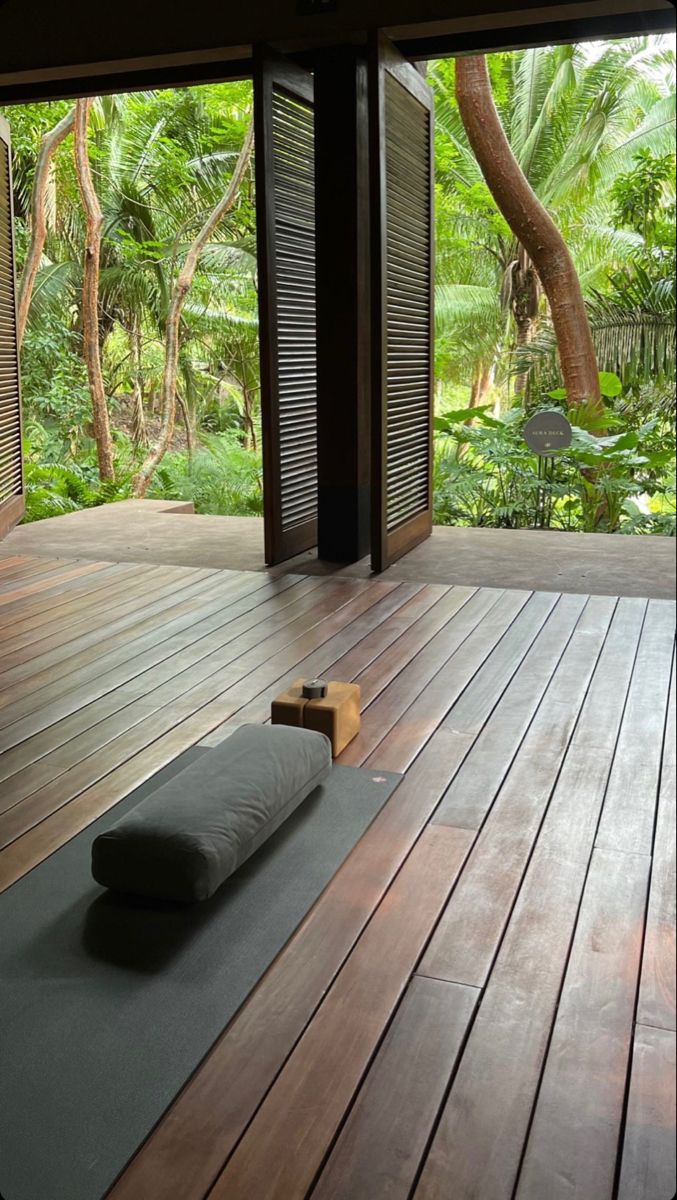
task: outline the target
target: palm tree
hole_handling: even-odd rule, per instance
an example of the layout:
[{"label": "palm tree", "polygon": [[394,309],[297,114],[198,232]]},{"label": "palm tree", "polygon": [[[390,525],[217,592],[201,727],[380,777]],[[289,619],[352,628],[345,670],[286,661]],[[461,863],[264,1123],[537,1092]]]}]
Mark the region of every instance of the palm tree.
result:
[{"label": "palm tree", "polygon": [[[632,164],[633,156],[643,148],[659,154],[671,151],[674,134],[674,55],[659,38],[643,38],[591,47],[566,46],[492,55],[489,62],[494,97],[512,149],[534,192],[554,217],[571,250],[586,294],[605,287],[609,271],[626,265],[641,245],[641,234],[614,228],[611,192],[615,179]],[[435,63],[430,76],[436,96],[438,147],[439,276],[441,285],[441,313],[447,327],[467,327],[475,320],[484,328],[482,343],[469,357],[467,379],[476,374],[492,338],[486,334],[486,319],[493,312],[493,340],[499,358],[510,318],[512,352],[533,340],[543,310],[537,277],[528,259],[496,209],[469,144],[454,96],[454,62]],[[470,307],[471,293],[459,293],[458,286],[474,288],[475,312]],[[517,388],[525,386],[518,367]]]}]

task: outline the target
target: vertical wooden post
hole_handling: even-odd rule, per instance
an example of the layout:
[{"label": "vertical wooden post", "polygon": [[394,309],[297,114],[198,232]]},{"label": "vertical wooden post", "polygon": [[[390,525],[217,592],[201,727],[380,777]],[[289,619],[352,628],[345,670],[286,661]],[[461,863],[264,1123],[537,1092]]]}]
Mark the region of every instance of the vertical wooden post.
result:
[{"label": "vertical wooden post", "polygon": [[318,557],[335,562],[355,562],[367,554],[370,547],[370,344],[369,157],[368,75],[366,58],[361,48],[343,47],[319,56],[315,73],[318,402]]}]

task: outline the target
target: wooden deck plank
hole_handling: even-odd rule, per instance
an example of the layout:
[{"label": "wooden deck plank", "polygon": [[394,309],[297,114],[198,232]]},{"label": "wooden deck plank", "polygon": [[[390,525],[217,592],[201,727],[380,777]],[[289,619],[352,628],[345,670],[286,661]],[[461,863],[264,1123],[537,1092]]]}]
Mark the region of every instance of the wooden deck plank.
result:
[{"label": "wooden deck plank", "polygon": [[[0,731],[0,778],[4,778],[66,741],[71,737],[171,680],[188,668],[196,667],[219,647],[223,650],[234,642],[238,635],[267,617],[282,616],[289,609],[284,597],[289,597],[291,589],[274,586],[236,599],[229,597],[216,606],[218,617],[206,622],[213,627],[211,632],[188,618],[181,633],[172,632],[166,641],[160,635],[143,655],[132,646],[129,659],[124,659],[119,667],[97,673],[95,664],[61,678],[60,683],[42,691],[44,706],[37,704],[23,716]],[[232,658],[237,657],[238,646],[232,648]]]},{"label": "wooden deck plank", "polygon": [[585,864],[559,861],[541,853],[532,860],[434,1138],[415,1196],[417,1200],[448,1200],[451,1180],[457,1200],[511,1200],[539,1078],[547,1046],[585,877]]},{"label": "wooden deck plank", "polygon": [[16,567],[3,572],[0,576],[0,595],[16,588],[17,577],[26,582],[34,582],[43,577],[62,573],[64,569],[64,561],[57,559],[39,559],[35,558],[30,560],[23,566]]},{"label": "wooden deck plank", "polygon": [[[367,708],[359,735],[347,748],[342,758],[344,765],[360,766],[377,756],[381,767],[386,770],[388,757],[385,739],[397,727],[420,697],[422,706],[429,702],[439,714],[438,723],[449,709],[446,699],[449,679],[454,678],[456,695],[462,689],[459,683],[461,678],[468,682],[508,629],[529,598],[529,594],[520,592],[500,595],[479,593],[470,599],[441,632],[394,679]],[[427,738],[422,728],[422,736],[417,741],[419,749]],[[432,729],[435,723],[432,717],[425,729]]]},{"label": "wooden deck plank", "polygon": [[[120,581],[138,579],[139,565],[119,564],[104,565],[97,573],[72,581],[70,590],[56,597],[45,598],[41,596],[19,606],[11,614],[4,610],[0,627],[0,653],[18,648],[23,644],[29,644],[33,637],[40,638],[74,620],[88,615],[95,605],[104,601],[110,589]],[[140,566],[141,573],[150,573],[154,568]]]},{"label": "wooden deck plank", "polygon": [[180,611],[189,611],[197,598],[202,606],[213,596],[226,594],[238,585],[232,579],[222,580],[213,573],[197,573],[195,579],[178,581],[161,570],[156,574],[149,572],[118,583],[110,588],[98,605],[91,604],[84,619],[75,619],[44,631],[44,636],[32,636],[24,641],[20,639],[0,655],[0,687],[24,678],[82,650],[97,640],[103,645],[102,631],[107,644],[116,633],[129,635],[139,625],[149,623],[155,615],[180,607]]},{"label": "wooden deck plank", "polygon": [[[547,807],[558,780],[559,774],[608,632],[612,606],[600,607],[594,635],[588,623],[579,637],[574,634],[552,678],[536,716],[503,781],[500,761],[494,785],[498,794],[487,793],[492,806],[458,886],[436,930],[419,970],[425,975],[481,987],[485,985]],[[630,672],[634,650],[641,627],[641,618],[634,626],[618,621],[608,648],[609,653],[627,653]],[[477,746],[459,776],[472,771]],[[460,778],[455,781],[455,791],[460,786]],[[446,808],[446,820],[453,810]]]},{"label": "wooden deck plank", "polygon": [[[475,589],[447,588],[441,589],[436,585],[427,585],[370,632],[369,637],[355,647],[336,651],[336,646],[329,643],[303,664],[303,673],[320,676],[330,670],[335,677],[344,681],[355,681],[368,667],[378,661],[387,673],[386,654],[396,644],[401,644],[414,630],[429,629],[428,621],[435,621],[430,637],[474,594]],[[264,720],[269,713],[271,704],[276,695],[298,677],[289,671],[238,713],[237,720]],[[205,745],[217,745],[231,731],[232,720],[215,730],[205,741]],[[364,707],[368,702],[362,690],[361,702]],[[432,596],[428,590],[431,586],[433,590]]]},{"label": "wooden deck plank", "polygon": [[619,605],[613,620],[619,635],[607,638],[531,859],[492,970],[485,993],[416,1193],[416,1200],[442,1200],[452,1178],[460,1200],[478,1197],[488,1200],[511,1200],[559,997],[611,766],[611,756],[600,756],[595,741],[587,738],[591,720],[604,711],[604,738],[616,745],[642,624],[638,620],[634,642],[625,638],[624,606]]},{"label": "wooden deck plank", "polygon": [[[563,596],[554,613],[530,650],[516,676],[510,682],[501,711],[501,719],[493,722],[480,733],[482,710],[476,711],[477,701],[472,693],[463,695],[453,711],[454,728],[470,735],[475,731],[479,735],[462,767],[452,779],[434,818],[435,822],[476,829],[480,828],[532,722],[572,637],[585,660],[587,645],[596,643],[601,622],[610,623],[617,603],[607,598],[593,597],[581,605],[581,597]],[[569,680],[570,694],[575,696],[578,682]]]},{"label": "wooden deck plank", "polygon": [[[477,594],[477,589],[454,587],[436,603],[430,612],[424,615],[394,643],[386,648],[369,666],[360,671],[356,677],[361,689],[362,704],[365,709],[400,675],[405,665],[414,662],[438,634],[442,634],[447,625]],[[491,595],[495,601],[500,594],[492,591]]]},{"label": "wooden deck plank", "polygon": [[23,564],[27,564],[33,559],[28,555],[17,555],[9,556],[0,554],[0,571],[4,574],[7,570],[12,569]]},{"label": "wooden deck plank", "polygon": [[[0,726],[4,728],[15,722],[9,720],[10,714],[16,719],[40,707],[46,707],[49,701],[76,688],[93,678],[102,680],[117,668],[127,667],[130,663],[147,667],[159,660],[170,645],[180,649],[187,638],[191,642],[216,630],[227,621],[227,615],[238,601],[245,600],[244,613],[256,607],[258,595],[261,600],[291,591],[294,597],[301,597],[317,588],[317,581],[289,578],[262,582],[257,588],[256,576],[244,586],[227,585],[211,599],[197,601],[195,597],[171,610],[163,609],[135,627],[109,637],[98,634],[98,639],[87,636],[85,648],[54,652],[54,658],[17,681],[11,680],[12,712],[0,717]],[[192,636],[193,629],[201,632]]]},{"label": "wooden deck plank", "polygon": [[[27,769],[31,791],[21,803],[17,803],[20,785],[16,776],[6,785],[4,805],[13,805],[0,816],[0,846],[5,847],[88,788],[163,734],[216,700],[263,662],[268,672],[275,669],[276,658],[289,646],[292,655],[297,654],[304,639],[320,640],[327,627],[349,623],[366,606],[377,602],[378,597],[396,585],[379,584],[369,589],[324,588],[322,599],[313,603],[312,624],[308,630],[308,615],[292,618],[267,636],[264,623],[255,621],[250,633],[233,639],[227,632],[225,644],[196,663],[193,648],[189,647],[179,674],[173,670],[167,682],[147,693],[141,684],[138,698],[131,694],[122,714],[108,718],[83,734],[76,762],[59,774],[58,759],[53,753],[47,762]],[[45,775],[49,778],[45,785],[34,789],[35,775]],[[61,756],[67,762],[73,749],[67,744]],[[271,623],[275,628],[279,622],[271,617]]]},{"label": "wooden deck plank", "polygon": [[435,826],[423,834],[280,1075],[210,1194],[213,1200],[302,1200],[306,1195],[407,984],[422,949],[460,869],[472,836],[468,831]]},{"label": "wooden deck plank", "polygon": [[[194,620],[186,623],[186,636],[180,639],[184,650],[195,643],[196,649],[180,657],[175,643],[168,652],[161,671],[142,671],[124,686],[113,684],[100,695],[33,735],[26,737],[0,756],[0,780],[6,779],[115,713],[124,709],[136,699],[152,697],[154,690],[165,681],[171,681],[187,666],[192,667],[199,661],[202,651],[207,655],[209,648],[202,645],[205,629],[198,626],[197,620],[200,610],[194,608]],[[209,621],[209,625],[221,631],[215,642],[220,648],[234,643],[232,660],[260,639],[260,634],[243,637],[253,628],[259,629],[261,623],[272,616],[281,618],[299,596],[308,593],[291,586],[297,581],[286,582],[276,581],[236,599],[231,596],[215,607],[221,615],[221,623]],[[398,590],[385,600],[397,604]],[[379,610],[370,619],[378,620]]]},{"label": "wooden deck plank", "polygon": [[617,1158],[633,1032],[633,1022],[650,864],[649,856],[596,849],[593,855],[572,950],[518,1186],[515,1200],[541,1200],[546,1195],[554,1200],[596,1200],[613,1194]]},{"label": "wooden deck plank", "polygon": [[676,1034],[672,1031],[638,1025],[635,1031],[630,1092],[624,1136],[618,1200],[671,1200],[677,1188],[676,1137],[676,1118],[677,1100],[675,1083],[677,1070]]},{"label": "wooden deck plank", "polygon": [[676,773],[675,730],[676,707],[675,702],[675,668],[674,663],[661,778],[656,829],[653,850],[653,863],[637,1019],[641,1024],[660,1027],[674,1032],[676,1028],[675,932],[677,921],[677,900],[676,893],[677,871]]},{"label": "wooden deck plank", "polygon": [[[638,977],[645,910],[632,886],[610,917],[599,898],[612,889],[612,872],[596,866],[603,854],[639,873],[634,833],[647,845],[657,808],[661,736],[671,670],[673,606],[658,602],[492,592],[407,583],[256,575],[131,564],[90,564],[91,574],[69,576],[83,564],[30,559],[1,568],[0,623],[0,685],[26,713],[0,709],[2,830],[17,837],[0,852],[1,891],[195,742],[216,742],[245,720],[266,721],[272,695],[300,673],[357,678],[363,689],[365,741],[347,751],[363,764],[407,770],[404,780],[118,1182],[110,1200],[199,1200],[258,1196],[289,1200],[458,1196],[460,1200],[512,1200],[520,1179],[531,1195],[568,1195],[563,1164],[579,1151],[582,1164],[600,1142],[599,1200],[613,1200],[614,1174],[643,1200],[674,1168],[654,1106],[663,1088],[656,1048],[668,1036],[674,1054],[674,892],[670,834],[674,831],[674,746],[665,743],[639,996]],[[596,1140],[576,1128],[576,1087],[607,1121]],[[444,872],[436,856],[445,838],[460,839],[463,860]],[[601,1002],[580,1001],[575,965]],[[607,1079],[595,1059],[610,1045],[615,1067]],[[634,958],[625,977],[614,957],[632,943]],[[624,1164],[615,1163],[626,1096]],[[624,843],[612,851],[593,848],[609,832]],[[639,1022],[628,1076],[633,1010],[636,996]],[[547,1106],[563,1106],[562,1139]],[[609,936],[598,955],[596,913]],[[622,792],[632,781],[638,804],[628,805]],[[612,919],[626,930],[614,949]],[[433,958],[446,936],[449,958]],[[633,747],[631,729],[636,722],[643,745]],[[667,728],[674,721],[674,677]],[[570,1030],[584,1029],[580,1046]]]},{"label": "wooden deck plank", "polygon": [[[98,670],[96,662],[90,663],[59,678],[54,683],[28,694],[13,704],[11,713],[0,713],[0,751],[6,750],[112,690],[125,687],[128,695],[144,694],[197,661],[187,648],[193,639],[189,621],[184,632],[166,640],[152,639],[148,649],[133,656],[115,653],[110,671]],[[284,596],[280,603],[280,624],[287,625],[295,618],[302,627],[303,613],[314,607],[313,602],[303,596],[296,603],[296,613],[290,613],[284,599],[287,589],[271,579],[265,596],[257,590],[257,595],[261,595],[261,604],[272,601],[279,595]],[[252,605],[246,597],[223,608],[226,618],[231,615],[249,629],[259,618],[253,615],[258,605]],[[327,596],[320,607],[321,611],[331,602]],[[232,633],[237,637],[238,627]],[[202,668],[208,671],[210,663]],[[294,585],[301,589],[304,585]]]},{"label": "wooden deck plank", "polygon": [[312,1192],[313,1200],[400,1200],[408,1200],[431,1131],[479,999],[479,992],[475,989],[419,977],[413,979],[384,1042],[368,1074],[333,1151]]},{"label": "wooden deck plank", "polygon": [[623,724],[617,748],[596,844],[600,848],[646,854],[651,854],[667,707],[670,684],[675,622],[673,604],[653,600],[649,605]]},{"label": "wooden deck plank", "polygon": [[[346,765],[361,765],[416,698],[492,609],[502,600],[504,594],[491,592],[483,593],[475,592],[411,660],[399,664],[400,668],[384,687],[377,687],[374,695],[368,680],[381,672],[377,663],[365,671],[366,681],[360,676],[357,681],[363,690],[363,703],[365,707],[360,732],[344,752],[342,762]],[[526,603],[526,596],[519,595],[522,603]],[[513,609],[509,604],[511,618]]]},{"label": "wooden deck plank", "polygon": [[[282,956],[256,989],[228,1032],[223,1036],[129,1168],[114,1195],[129,1200],[141,1194],[149,1200],[159,1200],[164,1193],[155,1190],[159,1179],[172,1177],[185,1200],[200,1200],[241,1134],[329,986],[345,957],[425,826],[474,739],[454,729],[454,709],[420,754],[399,788],[324,893]],[[23,838],[11,870],[20,876],[37,859],[61,842],[44,838],[49,831],[39,827],[32,846]],[[493,694],[474,679],[464,693],[472,709],[475,727],[482,727],[473,695],[478,686],[487,707],[483,718],[502,721],[508,699]],[[69,808],[86,807],[79,819],[84,825],[98,813],[102,796],[90,793]],[[157,769],[167,758],[155,758],[152,768]],[[267,1017],[270,1011],[277,1013],[273,1025]],[[174,742],[173,754],[184,746]]]},{"label": "wooden deck plank", "polygon": [[[376,763],[383,768],[401,772],[406,771],[424,744],[452,708],[463,692],[468,679],[476,677],[478,687],[484,687],[494,695],[503,690],[518,668],[528,650],[555,607],[558,597],[547,593],[529,596],[523,607],[519,607],[518,593],[509,595],[512,603],[505,607],[499,602],[445,664],[431,682],[402,715],[395,728],[382,739],[364,762],[369,767]],[[485,663],[487,670],[478,671]]]},{"label": "wooden deck plank", "polygon": [[397,638],[402,628],[414,622],[439,599],[439,590],[433,585],[431,596],[425,586],[401,584],[398,589],[360,617],[353,624],[352,631],[360,635],[347,651],[344,632],[337,634],[292,671],[287,673],[238,710],[236,714],[206,737],[201,745],[208,746],[218,745],[239,725],[246,723],[264,723],[270,720],[271,705],[274,698],[298,677],[299,669],[305,676],[322,677],[330,674],[335,678],[346,682],[354,679],[361,669],[376,658],[384,647]]},{"label": "wooden deck plank", "polygon": [[[0,817],[18,802],[124,732],[171,700],[212,672],[200,670],[200,663],[230,646],[232,652],[219,660],[218,665],[225,665],[274,632],[284,614],[294,608],[296,589],[281,588],[266,600],[262,591],[259,606],[251,594],[218,606],[217,613],[207,620],[189,620],[184,622],[185,632],[181,639],[171,634],[171,648],[161,639],[156,641],[160,669],[144,671],[125,686],[114,686],[98,699],[86,704],[70,715],[5,751],[0,757],[0,792]],[[136,666],[143,661],[140,654]]]},{"label": "wooden deck plank", "polygon": [[38,593],[46,593],[50,595],[58,595],[67,585],[71,581],[83,576],[89,575],[101,569],[101,564],[93,562],[88,562],[66,567],[59,571],[56,577],[52,576],[22,585],[11,589],[0,596],[0,607],[13,605]]}]

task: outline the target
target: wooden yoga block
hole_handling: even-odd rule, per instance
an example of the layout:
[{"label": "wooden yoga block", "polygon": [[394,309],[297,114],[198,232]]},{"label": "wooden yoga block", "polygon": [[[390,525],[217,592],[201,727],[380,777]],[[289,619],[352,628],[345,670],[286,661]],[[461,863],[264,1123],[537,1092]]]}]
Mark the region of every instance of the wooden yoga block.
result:
[{"label": "wooden yoga block", "polygon": [[325,734],[331,740],[333,757],[337,757],[343,750],[358,734],[360,727],[360,689],[358,685],[349,683],[329,682],[326,698],[307,701],[303,716],[304,728]]},{"label": "wooden yoga block", "polygon": [[303,680],[298,680],[272,703],[272,723],[299,726],[324,734],[331,740],[333,757],[337,757],[360,731],[360,688],[357,684],[334,682],[329,683],[326,697],[308,701],[303,695]]},{"label": "wooden yoga block", "polygon": [[272,702],[271,721],[273,725],[284,725],[298,727],[303,727],[303,714],[307,701],[302,694],[303,680],[297,680],[293,685]]}]

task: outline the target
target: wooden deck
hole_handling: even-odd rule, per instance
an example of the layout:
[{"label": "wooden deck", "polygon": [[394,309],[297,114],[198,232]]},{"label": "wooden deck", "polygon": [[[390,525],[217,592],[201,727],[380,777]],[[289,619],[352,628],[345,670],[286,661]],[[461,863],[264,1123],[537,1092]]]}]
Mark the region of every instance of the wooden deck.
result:
[{"label": "wooden deck", "polygon": [[674,1192],[675,971],[675,748],[674,606],[669,602],[326,578],[4,556],[0,563],[0,887],[6,888],[192,743],[218,741],[241,721],[265,721],[272,695],[295,676],[324,673],[361,682],[364,705],[362,732],[340,761],[406,773],[405,779],[250,998],[110,1193],[111,1200],[568,1200],[670,1200]]}]

